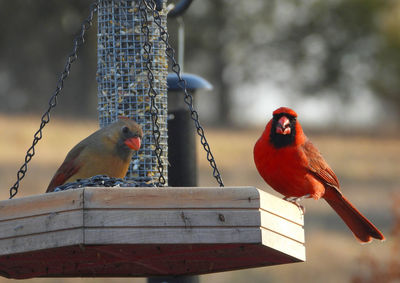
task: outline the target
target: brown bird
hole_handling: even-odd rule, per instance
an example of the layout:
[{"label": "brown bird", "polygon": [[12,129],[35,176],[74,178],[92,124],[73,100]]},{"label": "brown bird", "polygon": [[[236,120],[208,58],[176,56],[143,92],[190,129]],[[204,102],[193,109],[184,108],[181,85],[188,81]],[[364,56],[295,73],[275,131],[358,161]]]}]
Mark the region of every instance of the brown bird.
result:
[{"label": "brown bird", "polygon": [[134,151],[140,150],[141,141],[143,134],[141,127],[135,121],[125,118],[119,118],[121,119],[95,132],[76,145],[67,155],[64,161],[56,172],[47,188],[46,192],[52,192],[56,187],[69,182],[73,182],[77,180],[91,177],[97,175],[106,175],[110,177],[123,178],[126,174]]},{"label": "brown bird", "polygon": [[255,164],[260,174],[269,185],[274,189],[285,196],[286,199],[291,198],[311,197],[315,199],[323,198],[337,213],[351,230],[356,238],[362,243],[369,242],[374,238],[381,240],[385,239],[384,235],[364,216],[359,212],[341,192],[339,182],[335,174],[324,159],[318,150],[305,135],[297,118],[296,112],[289,108],[285,107],[281,107],[273,112],[273,117],[267,125],[263,133],[257,142],[254,148],[254,158]]}]

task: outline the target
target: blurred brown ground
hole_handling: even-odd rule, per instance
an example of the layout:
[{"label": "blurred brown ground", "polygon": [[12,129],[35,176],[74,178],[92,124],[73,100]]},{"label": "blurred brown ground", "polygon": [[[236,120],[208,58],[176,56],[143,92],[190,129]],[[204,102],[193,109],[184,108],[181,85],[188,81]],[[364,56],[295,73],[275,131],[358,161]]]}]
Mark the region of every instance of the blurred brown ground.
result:
[{"label": "blurred brown ground", "polygon": [[[373,136],[314,135],[310,136],[338,176],[345,194],[354,204],[359,209],[382,230],[387,237],[387,242],[381,243],[376,241],[366,245],[360,245],[334,212],[322,201],[305,200],[303,203],[307,209],[305,220],[307,262],[301,263],[205,275],[200,277],[200,282],[342,282],[349,282],[354,275],[365,272],[365,268],[360,263],[360,259],[367,254],[383,261],[388,258],[394,240],[389,235],[392,224],[391,208],[393,196],[396,192],[400,192],[400,141],[397,137]],[[44,131],[44,138],[38,144],[35,156],[29,166],[27,175],[22,183],[17,197],[27,196],[44,192],[50,179],[70,148],[97,128],[97,121],[87,120],[82,121],[58,119],[52,120]],[[260,178],[253,164],[252,155],[252,148],[263,128],[254,129],[220,129],[206,128],[207,137],[212,149],[226,186],[255,186],[276,195]],[[0,116],[0,200],[7,199],[9,187],[15,182],[16,172],[21,165],[26,151],[32,141],[33,135],[39,125],[40,116]],[[199,186],[216,186],[202,148],[198,145],[199,177]],[[25,282],[145,282],[144,278],[100,279],[59,279],[32,279]],[[0,283],[12,281],[0,278]]]}]

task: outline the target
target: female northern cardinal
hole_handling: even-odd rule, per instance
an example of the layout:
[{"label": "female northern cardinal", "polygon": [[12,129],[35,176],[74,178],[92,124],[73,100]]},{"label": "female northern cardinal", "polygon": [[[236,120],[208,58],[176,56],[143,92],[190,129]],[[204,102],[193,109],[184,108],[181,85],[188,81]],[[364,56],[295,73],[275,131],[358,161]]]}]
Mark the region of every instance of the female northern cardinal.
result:
[{"label": "female northern cardinal", "polygon": [[339,189],[339,183],[335,174],[323,158],[318,150],[305,135],[300,124],[297,120],[297,113],[290,108],[282,107],[273,112],[273,117],[266,126],[265,130],[256,143],[254,149],[254,158],[255,164],[260,174],[267,183],[274,189],[288,198],[311,197],[315,199],[324,198],[342,219],[350,229],[358,240],[363,243],[369,242],[374,238],[381,240],[385,239],[382,233],[349,202],[343,195]]},{"label": "female northern cardinal", "polygon": [[68,153],[64,161],[53,177],[48,187],[46,192],[52,192],[57,186],[80,179],[88,178],[97,175],[106,175],[110,177],[123,178],[126,174],[134,151],[140,150],[141,141],[143,134],[141,127],[135,122],[126,118],[120,118],[120,120],[109,125],[97,131],[80,142]]}]

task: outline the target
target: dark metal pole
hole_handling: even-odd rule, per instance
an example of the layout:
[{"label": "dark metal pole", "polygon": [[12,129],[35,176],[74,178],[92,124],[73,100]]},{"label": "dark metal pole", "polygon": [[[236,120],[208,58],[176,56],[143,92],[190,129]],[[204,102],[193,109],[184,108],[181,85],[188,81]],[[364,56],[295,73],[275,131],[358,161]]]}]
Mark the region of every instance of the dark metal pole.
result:
[{"label": "dark metal pole", "polygon": [[186,110],[178,110],[169,112],[168,129],[168,146],[172,146],[168,148],[169,160],[169,172],[168,177],[171,178],[169,184],[171,186],[178,187],[197,186],[197,168],[195,128],[190,116],[190,112]]}]

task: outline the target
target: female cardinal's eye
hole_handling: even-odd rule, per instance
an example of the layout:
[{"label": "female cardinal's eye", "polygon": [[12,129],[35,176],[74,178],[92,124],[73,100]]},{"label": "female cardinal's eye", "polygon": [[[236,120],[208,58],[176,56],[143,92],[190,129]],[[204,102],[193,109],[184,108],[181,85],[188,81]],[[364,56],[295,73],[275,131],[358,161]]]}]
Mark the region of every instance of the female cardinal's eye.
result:
[{"label": "female cardinal's eye", "polygon": [[127,134],[129,132],[129,128],[125,126],[122,128],[122,132],[125,134]]}]

